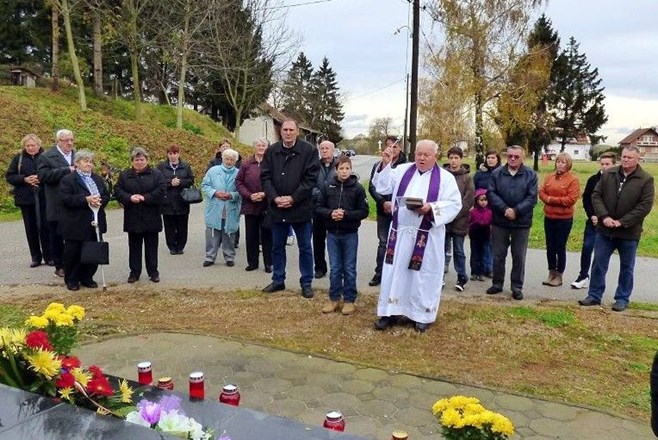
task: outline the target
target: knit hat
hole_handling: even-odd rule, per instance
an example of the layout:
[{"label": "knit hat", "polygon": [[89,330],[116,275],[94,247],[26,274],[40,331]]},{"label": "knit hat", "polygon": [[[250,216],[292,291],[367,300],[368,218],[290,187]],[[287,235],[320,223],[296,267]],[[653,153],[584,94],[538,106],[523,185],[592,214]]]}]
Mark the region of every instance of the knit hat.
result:
[{"label": "knit hat", "polygon": [[475,191],[475,198],[476,202],[479,197],[487,194],[487,190],[483,188],[480,188]]}]

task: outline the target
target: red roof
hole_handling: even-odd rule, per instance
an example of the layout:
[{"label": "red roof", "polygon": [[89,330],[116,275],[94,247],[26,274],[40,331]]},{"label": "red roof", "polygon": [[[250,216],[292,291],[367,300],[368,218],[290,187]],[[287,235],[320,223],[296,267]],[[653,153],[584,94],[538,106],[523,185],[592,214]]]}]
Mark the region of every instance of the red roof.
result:
[{"label": "red roof", "polygon": [[650,131],[652,132],[657,136],[658,136],[658,132],[653,128],[639,128],[641,129],[637,129],[630,134],[619,142],[620,145],[629,144],[636,139]]}]

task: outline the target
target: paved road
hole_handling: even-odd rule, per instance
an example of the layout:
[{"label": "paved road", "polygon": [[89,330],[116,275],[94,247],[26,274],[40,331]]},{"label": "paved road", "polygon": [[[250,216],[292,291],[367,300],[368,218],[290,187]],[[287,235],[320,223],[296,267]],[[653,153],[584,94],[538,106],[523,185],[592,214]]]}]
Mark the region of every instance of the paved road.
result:
[{"label": "paved road", "polygon": [[[270,282],[270,276],[263,271],[244,272],[246,262],[243,238],[237,253],[235,267],[230,268],[220,263],[207,268],[202,267],[205,246],[204,241],[203,204],[192,205],[189,240],[184,255],[170,256],[164,241],[164,234],[160,235],[159,259],[162,287],[194,286],[201,287],[241,288],[245,289],[262,288]],[[50,285],[55,284],[63,285],[63,281],[53,276],[52,268],[44,266],[32,269],[28,268],[30,260],[21,221],[0,223],[0,242],[4,243],[0,255],[0,286],[24,284]],[[568,285],[575,278],[579,264],[579,253],[568,254],[568,268],[564,277],[566,284],[558,289],[540,285],[546,274],[545,251],[531,249],[528,253],[524,293],[528,299],[557,299],[575,301],[586,294],[570,289]],[[118,209],[108,212],[109,229],[104,239],[110,243],[110,265],[104,268],[105,276],[108,287],[125,283],[128,276],[128,264],[127,235],[122,232],[122,211]],[[368,281],[372,278],[377,243],[375,221],[365,221],[361,227],[358,266],[358,284],[360,292],[366,294],[377,294],[379,289],[368,286]],[[642,257],[637,259],[635,286],[632,299],[636,301],[658,303],[651,274],[658,266],[656,259]],[[299,276],[296,247],[288,247],[288,274],[287,285],[289,289],[297,289]],[[354,156],[354,171],[361,176],[361,180],[367,179],[372,165],[376,159],[369,156]],[[613,257],[608,277],[608,287],[604,300],[611,304],[618,271],[618,259]],[[463,295],[485,296],[484,291],[489,286],[489,282],[469,282]],[[455,274],[452,268],[446,279],[446,293],[454,293]],[[320,289],[328,289],[328,277],[314,281],[313,287]],[[145,272],[140,283],[148,283]],[[506,291],[496,296],[509,296],[510,292]],[[512,267],[508,256],[507,271]],[[100,270],[96,278],[101,283]]]}]

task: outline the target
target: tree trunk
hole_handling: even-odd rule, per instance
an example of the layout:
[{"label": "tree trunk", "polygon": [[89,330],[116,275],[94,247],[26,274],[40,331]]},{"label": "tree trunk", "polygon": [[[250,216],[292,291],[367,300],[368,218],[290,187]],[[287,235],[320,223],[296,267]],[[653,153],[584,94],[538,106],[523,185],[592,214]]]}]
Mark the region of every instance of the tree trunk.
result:
[{"label": "tree trunk", "polygon": [[59,11],[54,3],[51,8],[51,26],[52,40],[51,75],[52,79],[51,88],[52,91],[57,91],[59,87]]},{"label": "tree trunk", "polygon": [[242,121],[241,114],[243,110],[242,106],[240,109],[236,109],[236,117],[235,115],[236,120],[234,132],[234,137],[237,142],[240,142],[240,128]]},{"label": "tree trunk", "polygon": [[69,56],[71,61],[75,80],[77,84],[79,95],[79,103],[82,111],[87,110],[85,91],[84,87],[84,83],[81,76],[78,59],[75,50],[70,18],[70,14],[68,0],[62,0],[62,14],[64,22]]},{"label": "tree trunk", "polygon": [[93,60],[94,68],[93,72],[94,84],[94,93],[96,97],[104,97],[103,80],[103,72],[102,41],[101,15],[99,11],[94,11],[93,28]]},{"label": "tree trunk", "polygon": [[142,118],[141,97],[141,87],[139,78],[139,74],[138,57],[137,53],[131,52],[130,56],[131,62],[131,73],[133,84],[133,94],[135,106],[135,111],[136,119],[139,120]]}]

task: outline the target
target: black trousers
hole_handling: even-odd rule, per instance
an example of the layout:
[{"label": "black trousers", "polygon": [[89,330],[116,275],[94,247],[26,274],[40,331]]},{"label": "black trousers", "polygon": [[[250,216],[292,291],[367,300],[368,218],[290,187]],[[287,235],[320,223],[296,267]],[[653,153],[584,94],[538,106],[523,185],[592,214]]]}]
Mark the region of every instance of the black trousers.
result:
[{"label": "black trousers", "polygon": [[50,248],[50,253],[51,257],[55,264],[56,269],[63,268],[63,259],[64,241],[62,237],[58,232],[59,221],[48,221],[48,228]]},{"label": "black trousers", "polygon": [[[64,281],[67,285],[77,285],[81,282],[89,283],[93,281],[93,277],[98,268],[98,265],[82,264],[80,260],[82,245],[83,241],[73,240],[65,240],[63,252],[63,265],[65,273]],[[97,236],[94,229],[90,229],[89,235],[85,241],[97,241]]]},{"label": "black trousers", "polygon": [[163,219],[166,244],[170,251],[183,251],[187,242],[188,234],[188,224],[189,214],[175,215],[163,215]]},{"label": "black trousers", "polygon": [[247,264],[252,267],[259,267],[259,245],[262,245],[263,259],[264,266],[272,266],[272,234],[271,229],[263,227],[264,215],[245,215],[246,250],[247,256]]},{"label": "black trousers", "polygon": [[316,215],[313,220],[313,234],[312,238],[314,262],[314,270],[327,273],[327,263],[325,257],[326,242],[327,236],[327,231],[322,218]]},{"label": "black trousers", "polygon": [[42,258],[46,263],[52,259],[50,250],[49,233],[48,225],[46,220],[45,209],[42,209],[41,216],[41,227],[39,228],[37,220],[36,205],[23,205],[20,207],[32,262],[41,262]]},{"label": "black trousers", "polygon": [[383,263],[386,251],[390,226],[392,222],[392,217],[389,215],[382,215],[378,214],[376,218],[378,243],[376,259],[375,275],[380,276],[382,275]]},{"label": "black trousers", "polygon": [[146,270],[149,277],[159,276],[158,267],[158,248],[159,232],[146,232],[142,233],[128,232],[129,248],[129,261],[130,275],[139,278],[142,271],[142,247],[144,247],[144,255]]}]

